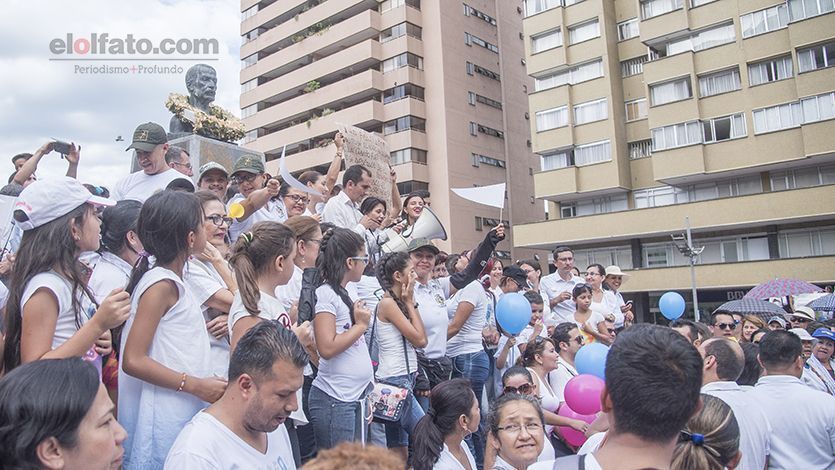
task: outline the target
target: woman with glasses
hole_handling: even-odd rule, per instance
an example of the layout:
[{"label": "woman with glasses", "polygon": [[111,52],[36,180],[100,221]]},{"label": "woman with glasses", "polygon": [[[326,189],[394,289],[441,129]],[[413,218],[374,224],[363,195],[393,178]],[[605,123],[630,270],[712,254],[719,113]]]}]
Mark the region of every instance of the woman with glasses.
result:
[{"label": "woman with glasses", "polygon": [[511,393],[502,395],[493,403],[488,420],[490,432],[489,443],[490,448],[496,455],[494,463],[489,468],[497,470],[524,470],[537,461],[544,446],[545,437],[544,432],[545,423],[542,410],[537,400],[531,396]]},{"label": "woman with glasses", "polygon": [[835,360],[833,360],[833,353],[835,353],[835,334],[827,328],[817,328],[812,335],[817,341],[813,348],[811,357],[806,361],[810,371],[808,384],[816,389],[827,393],[831,395],[835,395]]},{"label": "woman with glasses", "polygon": [[214,192],[202,190],[195,193],[202,206],[204,214],[203,227],[207,237],[206,247],[203,252],[194,256],[185,266],[184,281],[199,303],[210,335],[211,359],[214,374],[223,377],[227,376],[230,350],[229,345],[228,316],[237,287],[237,283],[227,260],[229,253],[229,246],[227,242],[227,233],[232,220],[226,213],[224,205]]},{"label": "woman with glasses", "polygon": [[[281,201],[280,210],[280,217],[274,221],[283,222],[292,217],[302,215],[306,213],[308,203],[310,202],[310,196],[305,192],[294,188],[284,181],[279,188],[278,197]],[[318,220],[321,220],[321,215],[310,215]]]}]

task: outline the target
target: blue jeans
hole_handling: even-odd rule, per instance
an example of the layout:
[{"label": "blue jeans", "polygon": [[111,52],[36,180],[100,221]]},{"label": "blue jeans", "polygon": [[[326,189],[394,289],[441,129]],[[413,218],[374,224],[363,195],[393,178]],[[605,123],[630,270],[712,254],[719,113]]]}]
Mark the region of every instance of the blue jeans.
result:
[{"label": "blue jeans", "polygon": [[[470,380],[471,386],[478,402],[479,410],[482,410],[482,396],[489,372],[489,360],[486,353],[482,350],[477,352],[459,355],[451,358],[453,363],[453,367],[452,378],[465,378]],[[467,443],[474,455],[476,462],[482,463],[484,459],[484,424],[486,420],[482,419],[478,429],[471,436],[466,439]]]},{"label": "blue jeans", "polygon": [[[387,447],[391,448],[398,447],[407,447],[409,440],[409,436],[413,435],[414,429],[418,422],[425,414],[412,392],[405,408],[403,411],[399,422],[385,422],[385,428]],[[404,375],[385,378],[380,380],[381,382],[406,388],[413,392],[413,386],[415,373],[408,375]]]},{"label": "blue jeans", "polygon": [[320,450],[334,447],[341,442],[362,440],[364,422],[362,416],[362,408],[365,401],[344,402],[332,397],[315,386],[311,386],[309,401],[310,419],[315,435],[316,442]]}]

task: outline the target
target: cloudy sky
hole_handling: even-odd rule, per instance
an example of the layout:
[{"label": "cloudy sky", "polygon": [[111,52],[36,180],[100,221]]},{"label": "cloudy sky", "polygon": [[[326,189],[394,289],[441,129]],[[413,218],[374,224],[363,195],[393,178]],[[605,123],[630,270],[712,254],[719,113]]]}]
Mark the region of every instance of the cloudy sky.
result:
[{"label": "cloudy sky", "polygon": [[[109,186],[128,172],[132,153],[124,151],[137,124],[149,121],[159,122],[167,129],[170,115],[164,105],[169,92],[185,93],[185,70],[201,60],[184,60],[182,56],[136,55],[132,58],[165,57],[178,59],[171,61],[57,61],[49,59],[80,57],[76,55],[54,55],[50,50],[50,42],[55,38],[65,39],[69,32],[76,38],[90,38],[92,33],[106,33],[112,38],[147,38],[157,44],[164,39],[201,38],[216,39],[219,45],[218,55],[203,56],[218,60],[202,61],[215,67],[218,73],[217,103],[239,116],[239,85],[240,3],[236,0],[144,0],[140,2],[93,0],[62,2],[36,0],[8,0],[3,2],[3,12],[0,16],[0,139],[0,172],[3,182],[12,171],[11,156],[23,152],[33,152],[45,142],[53,138],[81,143],[82,149],[79,177],[81,181]],[[181,66],[183,74],[76,74],[76,66],[102,66]],[[63,174],[67,165],[55,152],[42,159],[38,172],[40,178]],[[126,142],[115,142],[120,135]]]}]

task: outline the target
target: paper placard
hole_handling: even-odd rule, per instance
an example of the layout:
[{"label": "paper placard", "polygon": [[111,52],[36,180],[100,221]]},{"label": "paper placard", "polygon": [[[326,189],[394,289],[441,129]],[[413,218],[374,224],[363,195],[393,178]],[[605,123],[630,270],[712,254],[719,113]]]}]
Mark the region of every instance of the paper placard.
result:
[{"label": "paper placard", "polygon": [[357,164],[366,167],[371,173],[371,188],[368,194],[379,198],[386,202],[388,208],[392,208],[392,197],[390,171],[390,156],[387,144],[383,138],[379,136],[356,127],[337,123],[337,127],[344,137],[344,155],[346,168]]}]

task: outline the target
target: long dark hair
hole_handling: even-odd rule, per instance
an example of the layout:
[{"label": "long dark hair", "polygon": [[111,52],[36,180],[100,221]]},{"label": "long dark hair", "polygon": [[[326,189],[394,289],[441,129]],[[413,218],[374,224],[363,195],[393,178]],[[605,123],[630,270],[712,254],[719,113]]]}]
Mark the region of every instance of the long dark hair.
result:
[{"label": "long dark hair", "polygon": [[363,237],[349,229],[341,228],[327,229],[323,236],[320,246],[320,252],[316,262],[316,266],[320,273],[323,285],[329,285],[349,309],[349,314],[352,324],[355,323],[353,303],[347,291],[341,284],[348,270],[346,263],[347,259],[356,255],[366,245]]},{"label": "long dark hair", "polygon": [[457,378],[439,383],[431,390],[430,399],[430,408],[426,415],[418,422],[415,428],[413,450],[413,461],[415,470],[431,470],[439,458],[444,446],[444,438],[455,430],[459,418],[462,414],[470,417],[471,411],[476,399],[468,379]]},{"label": "long dark hair", "polygon": [[38,444],[53,436],[63,447],[72,448],[77,445],[79,426],[90,409],[99,390],[100,382],[96,368],[79,358],[37,360],[10,371],[0,382],[0,460],[5,468],[35,469],[42,467],[37,454]]},{"label": "long dark hair", "polygon": [[[16,258],[15,266],[12,270],[8,301],[6,308],[6,331],[4,353],[4,366],[7,373],[20,364],[20,348],[22,324],[22,311],[21,298],[28,283],[38,274],[55,269],[63,277],[68,278],[71,285],[72,297],[72,308],[74,312],[76,326],[80,328],[82,311],[81,295],[86,296],[97,308],[98,304],[88,288],[78,260],[79,249],[73,237],[69,225],[73,224],[80,229],[87,217],[95,217],[92,206],[85,203],[72,210],[67,214],[33,229],[24,231]],[[26,216],[16,210],[14,217]]]},{"label": "long dark hair", "polygon": [[408,252],[399,252],[384,255],[382,259],[378,262],[376,269],[376,277],[384,291],[395,301],[398,307],[407,319],[410,318],[407,307],[400,297],[393,292],[393,277],[394,273],[399,272],[406,268],[411,259]]},{"label": "long dark hair", "polygon": [[241,234],[234,245],[232,254],[229,261],[234,268],[237,282],[244,307],[251,315],[258,315],[260,311],[258,305],[261,295],[257,282],[257,276],[269,271],[278,257],[283,256],[287,264],[286,269],[293,269],[293,260],[288,258],[292,252],[295,242],[295,237],[292,230],[281,223],[269,221],[255,223],[251,231]]},{"label": "long dark hair", "polygon": [[136,231],[138,220],[142,205],[140,202],[131,200],[123,200],[118,202],[115,206],[105,208],[102,214],[101,237],[101,252],[107,251],[118,255],[127,244],[126,235],[131,231]]}]

